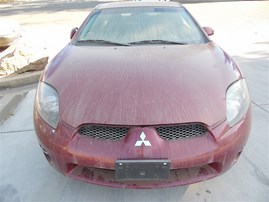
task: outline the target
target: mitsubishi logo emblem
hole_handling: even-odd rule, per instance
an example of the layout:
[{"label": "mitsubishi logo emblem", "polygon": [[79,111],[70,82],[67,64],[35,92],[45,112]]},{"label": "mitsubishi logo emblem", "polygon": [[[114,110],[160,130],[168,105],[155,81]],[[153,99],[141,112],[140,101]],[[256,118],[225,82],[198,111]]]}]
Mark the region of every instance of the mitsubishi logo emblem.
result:
[{"label": "mitsubishi logo emblem", "polygon": [[146,146],[151,146],[151,143],[147,140],[145,140],[146,136],[144,132],[142,131],[141,135],[140,133],[140,139],[142,140],[138,140],[135,144],[136,147],[141,146],[143,144]]}]

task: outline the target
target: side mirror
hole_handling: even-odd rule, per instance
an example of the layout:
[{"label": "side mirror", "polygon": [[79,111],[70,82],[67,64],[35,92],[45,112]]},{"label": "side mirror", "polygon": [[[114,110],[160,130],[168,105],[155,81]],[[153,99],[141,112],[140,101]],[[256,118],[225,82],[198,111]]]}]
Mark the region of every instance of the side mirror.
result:
[{"label": "side mirror", "polygon": [[210,27],[203,27],[203,30],[208,34],[206,35],[210,36],[214,34],[214,30]]},{"label": "side mirror", "polygon": [[70,39],[72,39],[74,35],[75,35],[78,30],[78,28],[76,27],[72,29],[70,35]]}]

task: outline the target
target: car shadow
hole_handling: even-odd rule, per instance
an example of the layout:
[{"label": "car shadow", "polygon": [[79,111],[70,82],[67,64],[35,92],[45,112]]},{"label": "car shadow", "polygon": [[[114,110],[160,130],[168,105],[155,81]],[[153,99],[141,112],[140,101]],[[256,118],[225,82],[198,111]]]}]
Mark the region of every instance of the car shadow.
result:
[{"label": "car shadow", "polygon": [[168,188],[158,189],[123,189],[107,187],[95,185],[90,184],[82,182],[67,178],[59,180],[61,181],[64,180],[65,184],[61,197],[60,201],[99,201],[122,202],[126,201],[131,202],[159,202],[163,201],[168,202],[172,202],[179,201],[183,197],[187,190],[189,186],[184,186]]}]

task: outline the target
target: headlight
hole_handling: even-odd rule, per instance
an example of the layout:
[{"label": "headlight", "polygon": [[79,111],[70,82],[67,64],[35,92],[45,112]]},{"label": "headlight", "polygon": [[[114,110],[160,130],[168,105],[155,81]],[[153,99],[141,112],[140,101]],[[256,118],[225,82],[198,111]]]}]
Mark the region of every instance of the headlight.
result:
[{"label": "headlight", "polygon": [[243,79],[236,82],[229,87],[226,93],[226,116],[230,127],[234,126],[237,123],[241,120],[247,111],[249,107],[250,102],[249,95],[246,83],[244,79]]},{"label": "headlight", "polygon": [[46,122],[51,126],[55,129],[57,125],[59,120],[59,102],[58,95],[55,89],[49,85],[43,82],[40,82],[37,90],[36,103],[36,107],[39,114],[45,122]]}]

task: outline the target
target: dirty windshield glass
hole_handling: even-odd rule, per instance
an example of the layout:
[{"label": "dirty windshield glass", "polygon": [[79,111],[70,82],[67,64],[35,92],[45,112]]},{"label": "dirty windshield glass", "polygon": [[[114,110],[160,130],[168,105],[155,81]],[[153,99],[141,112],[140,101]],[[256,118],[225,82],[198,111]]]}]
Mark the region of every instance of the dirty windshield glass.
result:
[{"label": "dirty windshield glass", "polygon": [[183,45],[188,44],[192,44],[205,43],[204,36],[193,20],[183,8],[155,7],[135,7],[133,8],[118,8],[98,10],[92,15],[82,29],[78,38],[79,45],[84,42],[120,45],[149,44],[179,44]]}]

